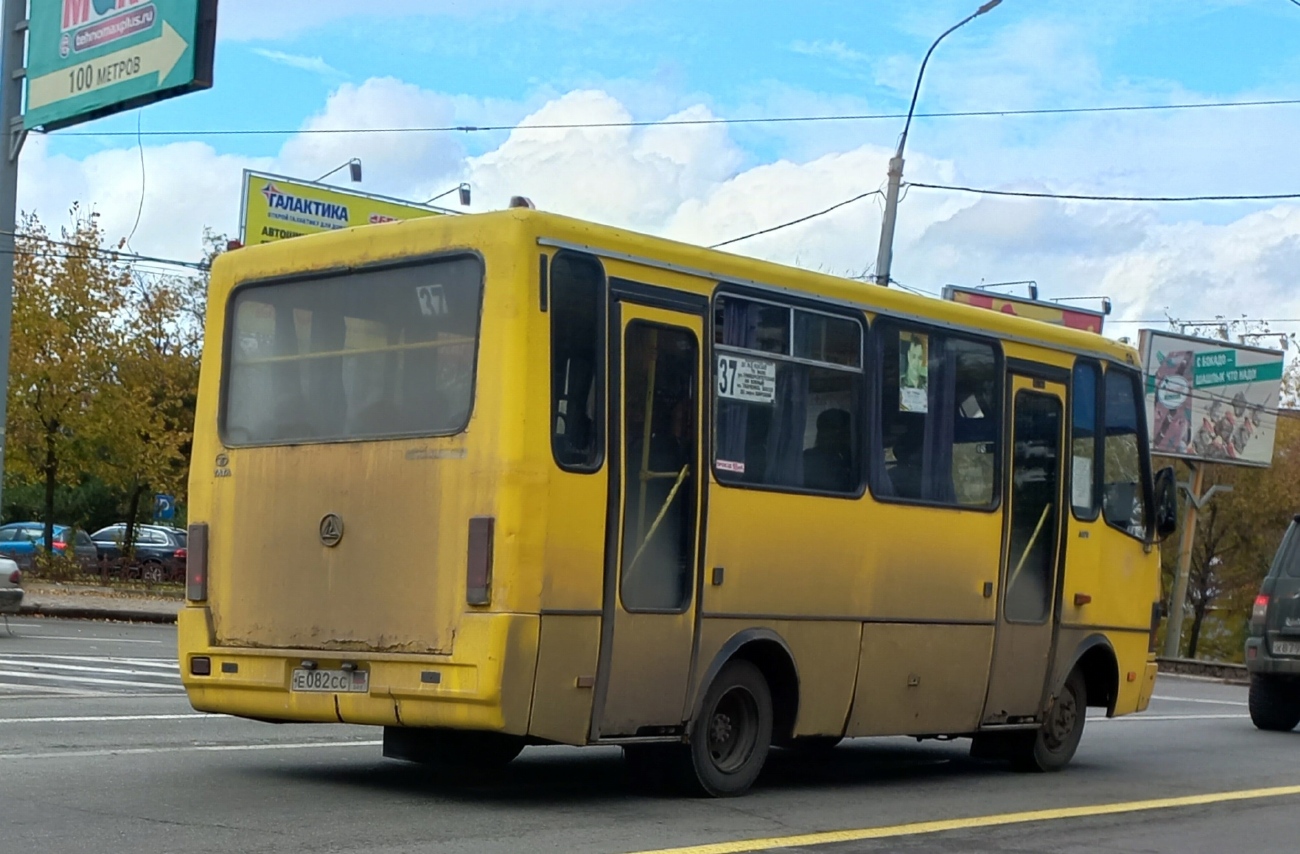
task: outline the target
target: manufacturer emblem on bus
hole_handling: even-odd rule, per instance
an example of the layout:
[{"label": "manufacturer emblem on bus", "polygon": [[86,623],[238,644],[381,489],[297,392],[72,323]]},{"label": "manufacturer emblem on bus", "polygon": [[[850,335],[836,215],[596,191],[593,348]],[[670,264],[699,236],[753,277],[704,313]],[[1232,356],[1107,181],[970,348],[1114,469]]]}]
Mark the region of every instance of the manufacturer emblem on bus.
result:
[{"label": "manufacturer emblem on bus", "polygon": [[321,520],[319,526],[319,539],[325,547],[333,547],[338,545],[342,538],[344,530],[343,521],[337,514],[331,513],[325,515]]}]

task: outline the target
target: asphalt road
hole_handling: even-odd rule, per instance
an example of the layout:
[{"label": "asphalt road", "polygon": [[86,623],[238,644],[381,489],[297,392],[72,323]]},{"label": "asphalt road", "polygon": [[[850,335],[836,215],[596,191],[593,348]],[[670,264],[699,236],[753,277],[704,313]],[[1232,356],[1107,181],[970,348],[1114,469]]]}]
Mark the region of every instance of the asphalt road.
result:
[{"label": "asphalt road", "polygon": [[994,852],[1296,852],[1294,812],[1300,804],[1300,734],[1258,733],[1248,721],[1243,687],[1162,677],[1150,712],[1133,718],[1090,721],[1075,762],[1060,775],[1024,775],[966,758],[967,744],[888,739],[850,741],[821,761],[776,751],[755,790],[745,798],[717,802],[644,795],[628,781],[617,749],[530,748],[499,776],[458,779],[381,758],[377,730],[340,726],[278,726],[195,714],[178,688],[172,628],[29,619],[12,621],[17,637],[0,636],[0,853],[13,852],[358,852],[641,852],[680,848],[693,854],[770,850],[834,853],[893,851]]}]

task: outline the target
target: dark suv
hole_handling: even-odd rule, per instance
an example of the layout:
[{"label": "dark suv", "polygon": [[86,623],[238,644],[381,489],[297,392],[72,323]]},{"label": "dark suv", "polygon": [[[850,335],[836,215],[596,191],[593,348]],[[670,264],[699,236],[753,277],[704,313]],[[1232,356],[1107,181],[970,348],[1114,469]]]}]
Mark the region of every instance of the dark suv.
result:
[{"label": "dark suv", "polygon": [[1250,675],[1249,710],[1254,724],[1261,730],[1290,731],[1300,722],[1300,516],[1296,516],[1287,530],[1253,607],[1245,653],[1247,667]]}]

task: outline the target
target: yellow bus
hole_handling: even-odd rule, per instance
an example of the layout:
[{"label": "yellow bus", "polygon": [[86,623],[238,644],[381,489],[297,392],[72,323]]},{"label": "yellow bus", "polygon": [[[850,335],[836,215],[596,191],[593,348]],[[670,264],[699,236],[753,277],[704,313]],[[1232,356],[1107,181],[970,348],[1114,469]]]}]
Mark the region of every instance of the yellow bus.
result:
[{"label": "yellow bus", "polygon": [[1074,755],[1088,706],[1116,716],[1145,709],[1156,677],[1152,640],[1161,615],[1158,544],[1173,522],[1171,472],[1151,475],[1139,364],[1134,350],[1098,336],[526,209],[364,227],[235,251],[217,259],[212,275],[191,476],[188,597],[177,627],[184,683],[194,708],[266,721],[340,722],[384,727],[384,756],[422,762],[502,765],[528,744],[620,745],[634,771],[714,796],[742,794],[757,776],[771,748],[825,749],[854,736],[972,737],[972,752],[1031,769],[1058,769]]}]

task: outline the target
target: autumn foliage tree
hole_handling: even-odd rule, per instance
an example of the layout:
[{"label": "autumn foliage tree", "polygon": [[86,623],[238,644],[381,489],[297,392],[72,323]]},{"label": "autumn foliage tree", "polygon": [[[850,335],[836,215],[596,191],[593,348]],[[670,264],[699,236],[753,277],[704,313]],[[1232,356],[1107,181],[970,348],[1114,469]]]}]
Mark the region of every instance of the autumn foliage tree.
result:
[{"label": "autumn foliage tree", "polygon": [[61,478],[95,471],[102,465],[97,452],[111,418],[105,390],[113,384],[118,343],[122,332],[119,322],[129,277],[111,253],[102,251],[103,235],[97,217],[73,208],[71,225],[62,228],[57,239],[33,216],[24,217],[16,242],[6,457],[11,475],[44,485],[44,541],[48,550],[53,540],[55,492]]}]

